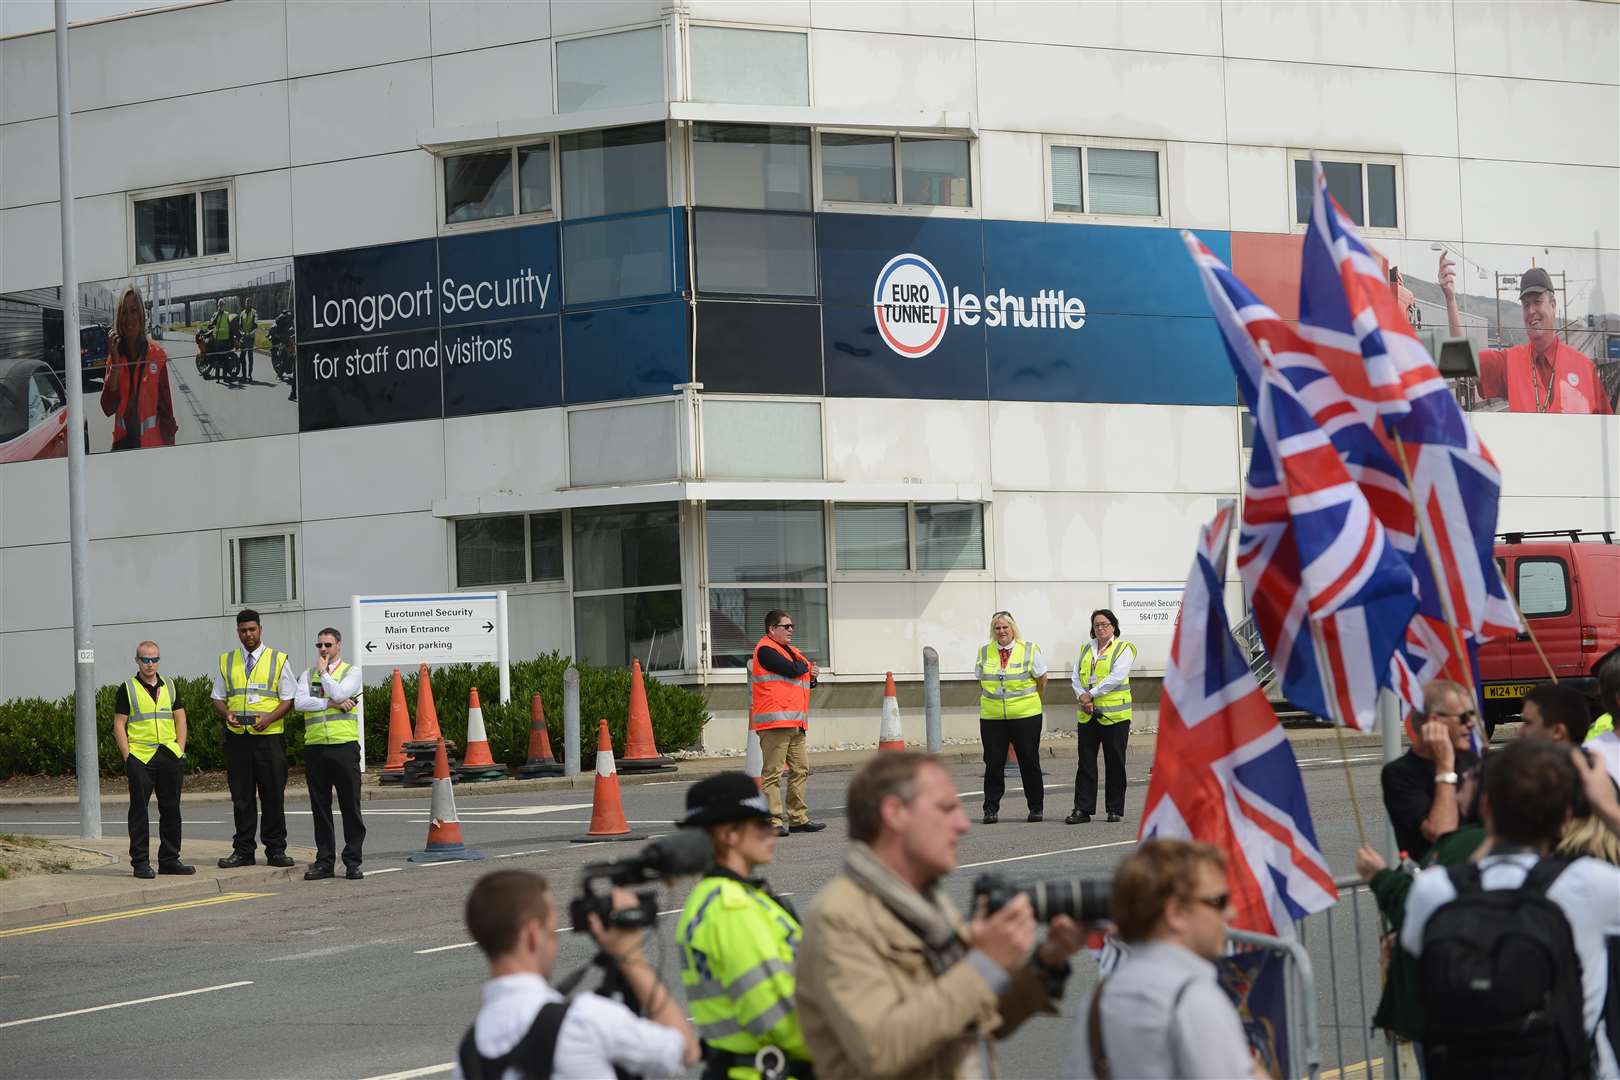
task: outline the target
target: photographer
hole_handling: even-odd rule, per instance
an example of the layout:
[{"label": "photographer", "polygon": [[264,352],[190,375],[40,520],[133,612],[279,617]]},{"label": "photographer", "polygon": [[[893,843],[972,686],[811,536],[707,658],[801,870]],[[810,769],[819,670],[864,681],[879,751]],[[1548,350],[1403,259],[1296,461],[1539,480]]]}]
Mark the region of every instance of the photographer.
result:
[{"label": "photographer", "polygon": [[[465,1080],[515,1080],[540,1075],[561,1079],[601,1080],[621,1069],[649,1077],[675,1077],[700,1058],[697,1040],[676,999],[661,985],[643,950],[640,929],[607,929],[593,912],[588,929],[604,953],[616,963],[628,988],[646,1007],[650,1019],[641,1019],[622,1003],[588,993],[568,1002],[548,983],[559,952],[557,908],[544,877],[524,871],[499,871],[482,876],[468,897],[464,918],[473,937],[490,962],[490,979],[483,989],[483,1005],[459,1047],[456,1076]],[[613,890],[614,909],[637,907],[638,899],[626,889]]]},{"label": "photographer", "polygon": [[1070,1075],[1082,1080],[1134,1077],[1198,1078],[1267,1077],[1253,1058],[1235,1008],[1218,983],[1213,961],[1224,953],[1230,903],[1224,854],[1212,845],[1176,840],[1148,840],[1118,866],[1113,882],[1112,905],[1120,937],[1131,947],[1127,956],[1083,1001],[1074,1032]]},{"label": "photographer", "polygon": [[802,932],[792,905],[776,896],[755,870],[773,860],[778,837],[766,800],[751,778],[740,772],[725,772],[695,783],[688,790],[681,828],[705,830],[713,845],[713,862],[688,896],[674,933],[685,957],[682,978],[691,1015],[702,1040],[706,1080],[813,1080],[814,1074],[793,1003],[795,988],[793,967]]},{"label": "photographer", "polygon": [[799,1019],[820,1080],[881,1077],[928,1078],[997,1075],[990,1039],[1007,1037],[1035,1011],[1053,1012],[1069,971],[1067,958],[1085,943],[1079,924],[1064,914],[1052,918],[1046,942],[1035,950],[1035,914],[1028,897],[1020,894],[991,912],[983,901],[967,926],[940,886],[957,864],[957,846],[971,825],[949,775],[933,755],[896,750],[874,758],[856,774],[848,789],[847,814],[852,844],[842,873],[823,889],[810,908],[797,967]]}]

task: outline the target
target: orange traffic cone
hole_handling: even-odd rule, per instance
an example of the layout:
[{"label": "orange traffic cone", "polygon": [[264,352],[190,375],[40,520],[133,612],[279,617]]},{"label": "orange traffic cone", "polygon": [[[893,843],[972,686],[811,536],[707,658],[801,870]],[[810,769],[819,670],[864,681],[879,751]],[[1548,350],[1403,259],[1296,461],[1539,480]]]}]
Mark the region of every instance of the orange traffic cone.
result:
[{"label": "orange traffic cone", "polygon": [[432,789],[430,823],[425,850],[409,855],[409,862],[432,862],[483,859],[483,853],[465,847],[456,811],[445,744],[441,737],[438,742]]},{"label": "orange traffic cone", "polygon": [[469,782],[479,782],[506,779],[506,769],[494,761],[489,747],[477,687],[472,687],[470,693],[466,754],[456,773],[457,779]]},{"label": "orange traffic cone", "polygon": [[516,770],[519,778],[534,778],[564,774],[564,767],[554,757],[549,738],[549,733],[544,712],[541,694],[537,692],[532,696],[531,711],[531,722],[528,757],[525,763]]},{"label": "orange traffic cone", "polygon": [[878,750],[904,750],[905,744],[901,729],[900,714],[892,671],[886,674],[886,684],[882,706]]},{"label": "orange traffic cone", "polygon": [[573,838],[573,842],[624,841],[646,839],[645,834],[632,834],[625,816],[607,721],[604,717],[599,722],[599,743],[597,753],[591,824],[587,834]]},{"label": "orange traffic cone", "polygon": [[425,742],[433,742],[442,738],[434,703],[428,666],[423,663],[420,668],[416,722],[414,737],[414,741]]},{"label": "orange traffic cone", "polygon": [[1013,774],[1021,772],[1015,747],[1009,741],[1008,748],[1008,752],[1004,772],[1008,774]]},{"label": "orange traffic cone", "polygon": [[387,758],[378,778],[381,784],[401,784],[405,777],[405,767],[407,759],[404,744],[412,738],[411,721],[407,708],[400,669],[394,668],[392,679]]},{"label": "orange traffic cone", "polygon": [[667,757],[660,755],[655,743],[640,662],[637,658],[632,664],[625,754],[621,764],[626,772],[638,772],[674,769],[676,765]]}]

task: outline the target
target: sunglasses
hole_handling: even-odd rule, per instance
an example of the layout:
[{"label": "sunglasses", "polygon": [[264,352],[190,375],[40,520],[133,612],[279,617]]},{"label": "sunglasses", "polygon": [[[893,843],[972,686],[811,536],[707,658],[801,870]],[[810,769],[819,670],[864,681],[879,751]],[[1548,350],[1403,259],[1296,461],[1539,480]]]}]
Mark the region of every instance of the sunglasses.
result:
[{"label": "sunglasses", "polygon": [[137,656],[136,659],[138,663],[145,664],[155,664],[159,662],[161,658],[157,656],[147,657]]},{"label": "sunglasses", "polygon": [[1188,898],[1195,902],[1205,905],[1218,912],[1224,912],[1228,906],[1230,897],[1229,893],[1223,893],[1210,897],[1195,896]]},{"label": "sunglasses", "polygon": [[325,642],[317,641],[314,646],[319,649],[330,648],[336,648],[336,642]]},{"label": "sunglasses", "polygon": [[794,630],[794,624],[790,623],[779,623],[776,628],[786,630]]}]

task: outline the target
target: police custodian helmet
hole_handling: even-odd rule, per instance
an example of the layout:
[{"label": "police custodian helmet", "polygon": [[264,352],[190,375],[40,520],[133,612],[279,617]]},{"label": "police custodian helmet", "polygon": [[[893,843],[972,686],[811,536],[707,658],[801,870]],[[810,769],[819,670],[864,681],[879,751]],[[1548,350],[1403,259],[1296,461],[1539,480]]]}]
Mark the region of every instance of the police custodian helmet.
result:
[{"label": "police custodian helmet", "polygon": [[738,770],[720,773],[697,782],[688,789],[684,817],[673,824],[683,827],[699,827],[737,822],[756,818],[766,820],[771,818],[766,799],[751,778]]}]

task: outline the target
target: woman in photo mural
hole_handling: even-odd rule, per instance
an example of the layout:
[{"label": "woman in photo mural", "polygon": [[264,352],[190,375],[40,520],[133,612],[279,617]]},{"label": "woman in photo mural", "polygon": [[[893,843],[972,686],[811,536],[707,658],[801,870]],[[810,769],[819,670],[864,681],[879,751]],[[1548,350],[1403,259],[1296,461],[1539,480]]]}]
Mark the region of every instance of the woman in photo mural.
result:
[{"label": "woman in photo mural", "polygon": [[145,306],[138,288],[131,282],[120,293],[114,327],[109,336],[107,369],[100,400],[103,413],[113,418],[112,451],[174,444],[178,426],[173,410],[167,356],[161,345],[148,337]]}]

